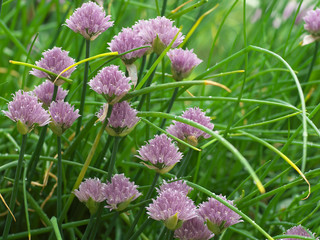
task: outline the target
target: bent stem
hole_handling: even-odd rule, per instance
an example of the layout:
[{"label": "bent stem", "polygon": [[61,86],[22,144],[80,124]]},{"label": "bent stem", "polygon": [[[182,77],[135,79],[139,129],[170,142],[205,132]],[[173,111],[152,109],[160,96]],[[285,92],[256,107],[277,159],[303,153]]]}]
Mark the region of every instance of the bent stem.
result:
[{"label": "bent stem", "polygon": [[[16,198],[17,198],[18,189],[19,181],[23,164],[23,159],[27,141],[27,134],[23,135],[22,136],[22,140],[21,144],[19,157],[17,167],[16,169],[14,183],[11,197],[10,199],[9,208],[13,213],[14,211]],[[11,214],[7,214],[6,222],[5,225],[3,233],[2,239],[5,240],[7,239],[8,235],[11,225],[12,221],[12,217]]]}]

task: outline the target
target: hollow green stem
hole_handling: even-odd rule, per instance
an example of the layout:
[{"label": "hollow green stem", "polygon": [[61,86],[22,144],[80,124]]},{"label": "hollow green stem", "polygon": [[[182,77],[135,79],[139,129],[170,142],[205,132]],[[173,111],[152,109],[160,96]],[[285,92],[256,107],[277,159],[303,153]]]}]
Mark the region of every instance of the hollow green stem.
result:
[{"label": "hollow green stem", "polygon": [[163,3],[161,12],[161,16],[164,16],[165,14],[167,4],[167,0],[163,0]]},{"label": "hollow green stem", "polygon": [[316,62],[319,45],[319,42],[317,41],[316,40],[315,45],[314,54],[311,62],[309,68],[305,81],[306,82],[308,82],[310,78],[315,62]]},{"label": "hollow green stem", "polygon": [[190,160],[193,153],[193,149],[191,147],[188,151],[187,155],[185,157],[182,161],[182,165],[180,167],[179,171],[177,172],[177,176],[178,178],[184,176],[185,173],[188,165],[189,165]]},{"label": "hollow green stem", "polygon": [[95,222],[94,220],[97,214],[95,213],[96,214],[91,214],[89,222],[86,228],[85,232],[82,237],[81,240],[86,240],[89,235],[90,232]]},{"label": "hollow green stem", "polygon": [[146,227],[147,226],[149,225],[152,219],[151,218],[147,218],[143,224],[141,226],[132,236],[132,237],[129,238],[129,240],[135,240],[143,231]]},{"label": "hollow green stem", "polygon": [[[166,111],[166,113],[170,113],[171,110],[174,102],[177,96],[179,89],[180,88],[175,88],[174,92],[170,100],[168,107]],[[160,125],[160,127],[162,130],[165,125],[167,119],[165,118],[163,119],[162,120],[162,121]]]},{"label": "hollow green stem", "polygon": [[107,181],[111,182],[110,181],[112,176],[112,174],[115,164],[116,159],[116,155],[118,151],[119,144],[121,139],[121,137],[116,136],[114,140],[113,146],[112,153],[109,164],[108,170]]},{"label": "hollow green stem", "polygon": [[[89,61],[86,61],[85,64],[84,73],[84,77],[83,81],[81,98],[79,110],[80,117],[78,119],[76,131],[76,136],[80,131],[82,122],[82,118],[84,109],[85,101],[85,97],[86,93],[88,76],[89,68]],[[86,42],[86,59],[90,57],[90,40],[87,39]]]},{"label": "hollow green stem", "polygon": [[[14,183],[12,193],[10,200],[9,206],[10,210],[14,213],[15,203],[17,197],[19,181],[23,164],[23,159],[27,141],[27,134],[23,135],[22,134],[22,139],[19,156],[17,168],[16,169]],[[6,240],[8,236],[9,231],[11,226],[12,221],[12,217],[11,214],[7,214],[7,216],[3,233],[3,240]]]},{"label": "hollow green stem", "polygon": [[[131,235],[133,231],[141,216],[145,210],[145,204],[144,204],[140,207],[139,211],[136,216],[128,232],[127,233],[127,238]],[[160,175],[159,173],[156,173],[152,183],[144,199],[145,200],[149,199],[151,196],[157,182]],[[138,231],[130,238],[130,240],[134,239],[136,239],[132,237],[134,236],[138,233],[140,229],[142,229],[140,233],[139,234],[143,231],[142,227],[143,229],[144,224],[142,224],[142,225]]]},{"label": "hollow green stem", "polygon": [[[57,149],[58,153],[57,172],[57,217],[59,220],[62,210],[62,165],[61,146],[61,136],[57,136]],[[59,222],[58,225],[59,230],[61,233],[62,234],[61,222]]]}]

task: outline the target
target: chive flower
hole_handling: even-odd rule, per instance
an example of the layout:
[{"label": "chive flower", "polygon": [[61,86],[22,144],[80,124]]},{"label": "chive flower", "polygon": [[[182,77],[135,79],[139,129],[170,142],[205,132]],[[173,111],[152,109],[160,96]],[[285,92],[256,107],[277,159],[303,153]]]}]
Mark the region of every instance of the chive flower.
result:
[{"label": "chive flower", "polygon": [[[54,85],[51,81],[47,80],[38,86],[36,86],[33,92],[43,104],[47,107],[49,106],[52,101],[53,94],[54,90]],[[68,93],[68,91],[60,87],[58,87],[58,89],[55,101],[64,100],[66,96]]]},{"label": "chive flower", "polygon": [[305,22],[304,28],[311,34],[306,36],[305,36],[302,42],[302,46],[309,44],[313,42],[318,41],[320,40],[320,9],[318,8],[315,10],[309,10],[306,15],[303,19]]},{"label": "chive flower", "polygon": [[[154,52],[160,55],[163,51],[170,43],[178,32],[179,30],[177,27],[173,26],[173,22],[167,18],[163,16],[163,17],[158,16],[158,17],[154,19],[144,20],[139,20],[134,26],[133,24],[133,29],[138,32],[139,36],[142,37],[146,44],[152,45]],[[175,48],[183,41],[184,37],[180,32],[177,38],[171,47]]]},{"label": "chive flower", "polygon": [[123,210],[134,200],[140,196],[141,194],[137,189],[138,186],[133,183],[135,182],[131,182],[129,178],[126,178],[124,174],[115,174],[112,178],[110,182],[108,182],[103,190],[104,194],[106,197],[106,201],[108,205],[105,207],[114,210],[121,211]]},{"label": "chive flower", "polygon": [[[38,61],[36,61],[36,66],[43,68],[52,72],[56,74],[60,74],[63,70],[72,65],[76,62],[75,61],[74,59],[68,56],[69,51],[62,50],[62,49],[58,47],[54,47],[53,49],[50,49],[42,53],[43,57]],[[40,78],[46,78],[53,82],[55,81],[56,77],[57,76],[50,75],[40,70],[36,69],[33,68],[30,72],[30,74]],[[72,68],[62,74],[61,76],[68,78],[75,69],[75,67],[72,67]],[[55,83],[58,86],[63,84],[64,82],[65,81],[59,78]]]},{"label": "chive flower", "polygon": [[[211,136],[210,135],[199,129],[191,126],[187,124],[176,121],[172,121],[174,123],[167,128],[167,132],[173,135],[182,140],[186,141],[192,145],[197,146],[199,139],[204,138],[208,138]],[[214,128],[214,124],[213,124],[209,121],[211,121],[210,117],[205,116],[205,114],[200,108],[196,107],[194,108],[190,108],[183,112],[182,116],[181,117],[191,120],[204,126],[211,130]]]},{"label": "chive flower", "polygon": [[63,132],[67,129],[71,127],[71,126],[74,122],[80,115],[78,114],[79,110],[74,110],[74,106],[72,106],[67,102],[60,100],[61,101],[53,102],[51,103],[49,109],[52,118],[52,122],[50,123],[50,127],[53,132],[59,136],[61,136]]},{"label": "chive flower", "polygon": [[[314,238],[317,240],[319,240],[319,238],[315,238],[314,234],[307,231],[300,225],[298,226],[296,226],[289,229],[285,232],[285,235],[294,235],[301,236],[305,237]],[[298,240],[298,238],[286,238],[284,239],[280,239],[283,240]]]},{"label": "chive flower", "polygon": [[193,189],[193,188],[187,185],[185,181],[181,180],[176,181],[176,179],[173,179],[169,181],[171,182],[166,182],[164,179],[162,186],[161,184],[158,190],[157,188],[158,193],[160,193],[168,190],[169,189],[178,191],[184,193],[186,195],[188,195]]},{"label": "chive flower", "polygon": [[[207,202],[202,203],[199,205],[198,214],[204,221],[206,221],[208,229],[217,235],[223,232],[228,227],[237,223],[242,222],[242,220],[240,220],[241,216],[222,203],[217,200],[213,198],[209,198]],[[220,198],[228,202],[229,204],[234,205],[232,201],[226,199],[226,197],[219,195]]]},{"label": "chive flower", "polygon": [[113,26],[114,21],[110,21],[111,17],[110,15],[106,16],[104,9],[95,3],[90,1],[90,2],[82,4],[82,6],[76,9],[69,19],[66,20],[66,26],[68,27],[76,33],[80,33],[85,39],[90,40],[95,40],[98,36],[109,28]]},{"label": "chive flower", "polygon": [[13,95],[13,100],[8,103],[8,111],[1,110],[3,113],[14,122],[17,122],[18,131],[22,134],[26,134],[31,131],[35,124],[42,126],[47,125],[50,121],[50,115],[46,110],[42,108],[42,103],[38,102],[38,98],[31,92],[26,92],[19,90]]},{"label": "chive flower", "polygon": [[178,49],[172,49],[168,51],[167,55],[171,61],[171,68],[173,76],[175,80],[180,81],[187,77],[191,74],[192,70],[202,62],[193,51],[193,49],[189,50],[188,49],[184,50],[180,48],[176,48]]},{"label": "chive flower", "polygon": [[93,90],[99,94],[102,94],[105,99],[106,99],[108,103],[112,105],[120,100],[131,88],[132,83],[130,82],[130,78],[127,78],[122,71],[119,70],[119,66],[111,65],[100,70],[98,74],[88,83],[92,90]]},{"label": "chive flower", "polygon": [[80,190],[74,190],[74,192],[75,196],[80,200],[78,201],[84,202],[88,208],[91,214],[94,214],[98,209],[100,201],[101,202],[105,201],[106,197],[103,190],[105,188],[106,184],[102,183],[101,182],[98,178],[92,178],[94,179],[89,178],[80,184],[79,189]]},{"label": "chive flower", "polygon": [[144,164],[150,169],[152,169],[159,173],[164,174],[171,170],[175,165],[178,162],[182,159],[182,153],[178,151],[178,149],[164,133],[160,135],[156,135],[154,139],[150,140],[146,145],[142,146],[138,152],[141,156],[137,155],[137,157],[144,161],[145,161],[151,164]]},{"label": "chive flower", "polygon": [[173,230],[177,229],[177,228],[181,227],[182,223],[197,216],[196,213],[196,207],[193,201],[189,198],[182,192],[171,189],[160,193],[158,197],[152,200],[152,202],[146,209],[148,210],[147,214],[153,219],[158,221],[162,221],[168,229]]},{"label": "chive flower", "polygon": [[184,222],[181,227],[176,230],[175,230],[174,234],[175,238],[177,238],[181,240],[206,240],[210,239],[215,235],[213,234],[212,234],[204,223],[202,219],[198,217],[195,217],[191,219]]},{"label": "chive flower", "polygon": [[[108,42],[109,48],[109,50],[113,52],[117,52],[121,54],[130,50],[141,47],[145,45],[145,41],[138,34],[136,31],[130,28],[123,28],[121,32],[118,35],[114,36],[113,40],[109,43]],[[120,57],[126,65],[127,64],[131,64],[137,59],[141,57],[145,54],[148,49],[149,48],[142,48],[144,49],[136,50],[134,51],[126,54]]]},{"label": "chive flower", "polygon": [[[106,131],[112,136],[124,136],[128,134],[132,131],[139,121],[140,119],[137,115],[137,111],[131,107],[129,103],[125,101],[114,104],[110,117],[109,119],[108,117],[108,123],[106,127]],[[98,118],[103,122],[106,114],[106,108],[107,104],[103,104],[105,105],[100,110],[97,115]]]}]

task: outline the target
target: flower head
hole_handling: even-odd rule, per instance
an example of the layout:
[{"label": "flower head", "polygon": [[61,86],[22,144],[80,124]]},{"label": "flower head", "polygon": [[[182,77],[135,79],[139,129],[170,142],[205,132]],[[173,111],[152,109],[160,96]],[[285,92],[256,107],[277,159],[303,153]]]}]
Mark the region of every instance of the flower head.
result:
[{"label": "flower head", "polygon": [[[140,119],[135,115],[137,115],[137,111],[131,107],[129,103],[125,101],[122,102],[114,104],[110,117],[108,120],[108,123],[106,127],[106,131],[112,136],[124,136],[130,133],[133,129]],[[105,103],[98,113],[97,116],[101,121],[104,121],[106,113],[106,105]]]},{"label": "flower head", "polygon": [[[209,198],[208,201],[203,203],[199,205],[198,215],[203,218],[203,220],[207,222],[207,225],[209,229],[210,230],[215,234],[219,234],[224,230],[230,226],[235,224],[241,222],[240,217],[241,219],[241,216],[217,200],[213,198]],[[226,199],[226,197],[219,195],[220,198],[228,202],[229,204],[234,205],[232,201]]]},{"label": "flower head", "polygon": [[[185,140],[191,144],[195,146],[198,144],[198,139],[201,137],[205,138],[209,138],[211,136],[210,135],[201,130],[184,123],[173,121],[173,124],[171,125],[167,128],[167,132],[179,138],[180,139]],[[182,117],[191,120],[204,126],[211,130],[212,130],[214,126],[215,125],[210,122],[210,117],[205,116],[205,114],[200,108],[196,107],[194,108],[190,108],[183,112]]]},{"label": "flower head", "polygon": [[50,126],[54,133],[55,133],[60,136],[64,131],[70,127],[73,123],[80,115],[78,114],[79,110],[74,110],[74,106],[72,106],[67,102],[60,100],[61,101],[53,102],[51,103],[49,109],[52,119],[52,123],[51,121]]},{"label": "flower head", "polygon": [[38,103],[38,98],[31,92],[24,92],[20,90],[13,95],[13,99],[8,105],[8,111],[1,111],[12,120],[18,123],[18,130],[21,134],[25,134],[29,132],[35,124],[39,124],[41,126],[47,125],[50,121],[50,116],[48,112],[42,108],[42,103]]},{"label": "flower head", "polygon": [[166,182],[164,179],[163,183],[157,191],[160,193],[166,191],[170,189],[171,190],[175,190],[184,193],[186,195],[188,195],[193,189],[193,188],[187,185],[185,181],[182,180],[174,181],[176,179],[172,179],[171,182]]},{"label": "flower head", "polygon": [[[47,80],[38,86],[36,86],[33,92],[38,98],[45,106],[49,106],[52,101],[53,94],[54,90],[54,85],[51,81]],[[66,96],[68,92],[68,91],[60,87],[58,87],[58,89],[55,101],[63,100]]]},{"label": "flower head", "polygon": [[171,189],[160,193],[158,197],[146,208],[148,210],[148,214],[152,219],[160,221],[164,221],[166,227],[171,230],[175,230],[181,226],[183,222],[196,217],[196,207],[194,204],[194,202],[183,193],[175,190]]},{"label": "flower head", "polygon": [[[109,48],[112,52],[116,51],[120,54],[136,48],[141,47],[145,45],[145,41],[141,38],[136,31],[130,28],[123,28],[121,32],[118,35],[114,36],[113,40],[109,43],[108,42]],[[149,48],[142,48],[144,49],[137,50],[126,54],[120,57],[126,64],[130,64],[134,62],[136,59],[141,57],[145,54],[148,49]]]},{"label": "flower head", "polygon": [[99,73],[88,83],[91,88],[92,89],[96,92],[103,95],[109,104],[113,104],[119,101],[130,89],[132,84],[130,82],[129,84],[130,78],[125,77],[124,73],[121,71],[119,71],[119,66],[111,65],[111,66],[103,68],[103,69],[99,71]]},{"label": "flower head", "polygon": [[99,203],[104,201],[105,199],[106,201],[106,197],[103,190],[106,185],[106,184],[99,182],[101,181],[97,178],[93,179],[89,178],[80,184],[79,189],[80,190],[74,190],[74,192],[75,196],[80,200],[78,201],[84,202],[89,209],[91,213],[92,214],[96,212],[98,208]]},{"label": "flower head", "polygon": [[[152,45],[153,51],[160,55],[164,49],[168,46],[178,32],[179,30],[177,27],[173,26],[173,22],[165,17],[158,17],[154,19],[144,20],[139,20],[133,27],[134,30],[138,32],[139,36],[142,37],[146,44]],[[175,48],[182,42],[184,38],[180,32],[177,38],[171,47]]]},{"label": "flower head", "polygon": [[171,61],[171,69],[175,80],[179,81],[189,76],[194,67],[198,66],[198,65],[203,61],[198,58],[196,54],[194,54],[192,49],[190,50],[184,50],[180,48],[176,48],[178,49],[171,49],[167,54]]},{"label": "flower head", "polygon": [[304,28],[308,31],[313,35],[315,36],[319,36],[320,34],[320,9],[318,8],[319,9],[313,10],[308,11],[305,17],[303,18],[305,22]]},{"label": "flower head", "polygon": [[87,2],[89,3],[84,3],[81,7],[76,9],[74,13],[70,17],[70,18],[66,20],[66,25],[75,32],[77,33],[79,32],[84,38],[89,40],[93,40],[98,37],[101,33],[105,31],[109,28],[113,26],[113,21],[110,22],[111,16],[106,16],[106,14],[102,7],[93,2]]},{"label": "flower head", "polygon": [[[313,237],[313,238],[315,237],[314,234],[311,233],[311,234],[306,231],[301,225],[297,226],[291,228],[286,231],[285,235],[294,235],[306,237]],[[286,239],[282,239],[285,240],[299,240],[296,238],[284,238]],[[317,240],[320,238],[316,238]]]},{"label": "flower head", "polygon": [[[53,47],[55,48],[45,51],[42,53],[44,57],[39,60],[41,61],[36,61],[36,66],[43,68],[52,72],[56,74],[60,74],[63,70],[72,65],[76,62],[75,61],[74,59],[68,56],[69,51],[62,50],[62,49],[58,47]],[[47,78],[51,81],[54,82],[57,76],[53,76],[46,73],[37,69],[33,69],[29,73],[33,75],[40,78]],[[62,74],[61,76],[68,78],[75,69],[75,67],[73,67]],[[64,81],[63,80],[59,78],[55,83],[56,85],[60,85],[64,83]]]},{"label": "flower head", "polygon": [[126,208],[130,203],[132,201],[139,197],[141,194],[137,189],[138,186],[133,183],[135,182],[130,182],[129,178],[127,178],[122,174],[117,174],[112,177],[111,182],[107,183],[105,188],[104,189],[104,193],[106,197],[108,206],[105,207],[119,211],[120,211]]},{"label": "flower head", "polygon": [[179,238],[181,240],[207,240],[213,237],[214,235],[209,231],[207,227],[204,223],[202,219],[198,217],[195,217],[191,219],[184,222],[181,227],[176,230],[175,230],[174,234],[175,238]]},{"label": "flower head", "polygon": [[141,155],[137,157],[143,160],[151,163],[153,165],[144,164],[149,168],[154,170],[160,173],[165,173],[171,170],[177,162],[179,162],[182,158],[182,153],[179,152],[178,149],[164,133],[160,135],[156,135],[154,139],[150,140],[146,145],[142,146],[138,152]]}]

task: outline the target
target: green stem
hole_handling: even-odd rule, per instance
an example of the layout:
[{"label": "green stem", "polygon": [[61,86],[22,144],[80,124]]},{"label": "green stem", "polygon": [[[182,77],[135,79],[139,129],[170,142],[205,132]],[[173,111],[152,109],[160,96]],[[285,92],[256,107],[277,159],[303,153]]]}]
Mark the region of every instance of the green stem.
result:
[{"label": "green stem", "polygon": [[[248,58],[248,52],[246,52],[245,55],[245,63],[243,77],[244,75],[243,80],[239,96],[237,101],[235,104],[234,109],[226,129],[224,133],[224,137],[226,137],[230,129],[233,122],[235,116],[237,112],[243,93],[246,81],[247,74]],[[246,27],[246,0],[244,0],[243,3],[243,32],[244,44],[244,48],[248,47],[247,46]]]},{"label": "green stem", "polygon": [[54,89],[52,99],[52,101],[56,101],[56,98],[58,90],[58,86],[56,85],[54,85]]},{"label": "green stem", "polygon": [[190,148],[188,151],[187,155],[185,157],[182,161],[182,165],[180,167],[179,171],[177,172],[177,176],[178,178],[184,176],[185,173],[188,165],[189,165],[190,160],[193,153],[193,149]]},{"label": "green stem", "polygon": [[[146,205],[142,204],[139,210],[139,211],[136,216],[133,223],[132,224],[128,232],[127,233],[127,238],[131,235],[135,227],[139,220],[145,209],[144,206]],[[156,173],[152,183],[143,201],[149,199],[151,196],[157,182],[160,175],[159,173]],[[135,239],[133,236],[129,239]],[[143,223],[142,226],[141,225],[140,230],[143,226]],[[133,235],[135,236],[137,232]]]},{"label": "green stem", "polygon": [[[23,159],[27,141],[27,134],[26,134],[22,136],[22,140],[21,144],[19,157],[15,175],[14,183],[12,193],[10,200],[9,206],[10,210],[14,213],[15,203],[17,197],[19,181],[23,164]],[[7,216],[3,233],[3,240],[5,240],[7,239],[11,224],[12,220],[12,216],[9,214],[7,214]]]},{"label": "green stem", "polygon": [[[86,61],[85,64],[84,72],[84,76],[82,88],[81,100],[79,110],[80,117],[78,119],[76,131],[76,136],[80,132],[82,121],[83,114],[84,110],[85,100],[87,85],[88,76],[89,68],[89,61]],[[86,42],[86,59],[90,57],[90,40],[87,39]]]},{"label": "green stem", "polygon": [[[61,136],[57,136],[57,149],[58,153],[57,172],[57,218],[59,219],[61,215],[62,209],[62,165],[61,146]],[[59,230],[61,233],[62,234],[61,222],[58,223]]]},{"label": "green stem", "polygon": [[314,65],[316,61],[318,50],[319,46],[319,42],[317,41],[316,40],[315,46],[314,53],[311,63],[309,67],[308,73],[306,77],[305,82],[308,82],[310,78]]},{"label": "green stem", "polygon": [[131,240],[135,240],[143,231],[146,227],[146,226],[150,225],[151,220],[152,220],[151,218],[147,218],[145,221],[137,231],[133,234],[131,238],[128,239]]},{"label": "green stem", "polygon": [[141,79],[145,66],[146,62],[146,56],[144,55],[142,59],[142,62],[140,66],[140,71],[139,72],[137,85]]},{"label": "green stem", "polygon": [[112,152],[111,158],[109,164],[108,170],[107,181],[111,181],[112,174],[115,164],[116,159],[116,155],[118,151],[119,144],[121,139],[121,137],[116,136],[114,140]]},{"label": "green stem", "polygon": [[161,12],[161,16],[164,16],[165,14],[167,2],[167,0],[163,0],[163,3]]},{"label": "green stem", "polygon": [[[166,111],[166,113],[170,113],[171,110],[174,102],[177,96],[179,89],[180,88],[175,88],[174,92],[170,100],[168,107]],[[161,123],[160,126],[160,127],[162,130],[165,125],[167,119],[165,118],[164,118]]]},{"label": "green stem", "polygon": [[[92,239],[96,239],[96,234],[100,224],[101,220],[101,216],[103,211],[102,211],[104,207],[104,205],[102,204],[100,204],[99,208],[96,215],[97,215],[95,219],[94,220],[93,228],[89,238],[90,240]],[[118,213],[115,214],[118,215]]]},{"label": "green stem", "polygon": [[89,222],[87,226],[84,234],[81,239],[82,240],[86,240],[89,235],[90,231],[92,228],[95,222],[94,220],[97,214],[95,213],[96,214],[91,214]]}]

